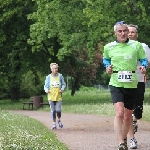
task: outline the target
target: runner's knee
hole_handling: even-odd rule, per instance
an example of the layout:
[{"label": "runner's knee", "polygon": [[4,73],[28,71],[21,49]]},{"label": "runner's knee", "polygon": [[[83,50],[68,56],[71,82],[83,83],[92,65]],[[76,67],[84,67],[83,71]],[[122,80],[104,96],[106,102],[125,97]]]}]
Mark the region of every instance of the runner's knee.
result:
[{"label": "runner's knee", "polygon": [[136,119],[141,119],[142,118],[143,108],[141,107],[136,108],[133,112],[133,113]]}]

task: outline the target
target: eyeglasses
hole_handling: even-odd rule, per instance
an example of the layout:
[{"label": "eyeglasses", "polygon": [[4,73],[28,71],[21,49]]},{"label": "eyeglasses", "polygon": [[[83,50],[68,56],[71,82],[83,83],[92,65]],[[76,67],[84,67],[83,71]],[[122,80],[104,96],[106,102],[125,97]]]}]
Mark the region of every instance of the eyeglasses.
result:
[{"label": "eyeglasses", "polygon": [[117,22],[116,25],[120,25],[125,24],[127,23],[124,21],[119,21],[121,22]]}]

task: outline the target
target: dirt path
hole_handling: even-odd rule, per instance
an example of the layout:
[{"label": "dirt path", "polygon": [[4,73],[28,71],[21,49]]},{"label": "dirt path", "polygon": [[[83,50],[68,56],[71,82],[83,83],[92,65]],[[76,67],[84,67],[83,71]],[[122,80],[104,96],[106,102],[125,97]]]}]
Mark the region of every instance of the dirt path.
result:
[{"label": "dirt path", "polygon": [[[50,130],[55,133],[59,140],[64,143],[69,147],[69,150],[117,150],[118,143],[117,142],[114,131],[113,130],[113,117],[105,117],[93,115],[73,114],[67,114],[63,113],[62,116],[62,121],[64,125],[64,128],[55,130]],[[138,124],[139,124],[139,128],[137,133],[136,134],[136,138],[138,142],[138,150],[150,150],[150,122],[143,121],[139,121]],[[50,113],[48,112],[36,111],[23,111],[19,110],[21,111],[15,111],[15,113],[23,114],[40,121],[41,122],[48,128],[50,129],[52,124],[52,121],[50,117]],[[128,139],[128,146],[129,144],[129,137]]]}]

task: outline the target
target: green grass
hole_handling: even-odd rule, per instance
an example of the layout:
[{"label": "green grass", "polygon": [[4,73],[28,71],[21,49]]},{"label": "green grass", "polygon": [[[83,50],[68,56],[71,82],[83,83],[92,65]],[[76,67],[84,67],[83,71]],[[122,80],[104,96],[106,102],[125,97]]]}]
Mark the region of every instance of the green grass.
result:
[{"label": "green grass", "polygon": [[[87,114],[92,114],[104,116],[114,116],[115,114],[114,109],[111,98],[110,92],[107,90],[97,90],[89,88],[89,89],[78,91],[77,91],[73,97],[70,95],[70,91],[65,91],[63,94],[63,104],[62,111],[66,113],[70,113]],[[143,118],[140,120],[143,120],[150,121],[150,89],[146,89],[145,96],[144,105]],[[48,106],[47,108],[44,108],[44,110],[49,111],[49,110]]]},{"label": "green grass", "polygon": [[55,135],[48,130],[43,124],[35,120],[25,116],[13,113],[11,113],[7,111],[0,110],[0,120],[1,124],[0,131],[0,149],[3,150],[68,150],[68,148],[63,144],[58,141]]},{"label": "green grass", "polygon": [[[12,114],[8,111],[8,112],[5,110],[12,110],[22,109],[22,102],[25,101],[29,101],[29,99],[21,99],[20,102],[15,103],[11,103],[11,101],[9,100],[0,100],[0,120],[1,124],[0,133],[0,149],[3,150],[43,150],[41,149],[47,150],[51,149],[52,150],[68,150],[67,147],[58,141],[54,134],[50,131],[43,125],[37,121],[33,119],[31,119],[25,116],[16,114]],[[77,91],[73,97],[70,95],[71,91],[65,91],[63,94],[63,98],[62,113],[69,113],[88,114],[92,114],[104,116],[114,116],[114,109],[109,91],[107,90],[97,90],[93,88],[83,88],[79,91]],[[144,111],[142,120],[150,121],[150,89],[146,89],[145,96],[144,107]],[[48,111],[51,109],[47,106],[43,106],[45,107],[43,108],[38,109],[38,111]],[[43,97],[45,102],[46,100],[47,102],[47,98],[45,94]]]},{"label": "green grass", "polygon": [[76,92],[75,96],[74,97],[70,96],[70,92],[64,92],[63,95],[63,112],[70,113],[88,114],[105,115],[111,116],[114,115],[113,105],[111,99],[109,91],[94,90],[88,90],[86,91],[80,91]]},{"label": "green grass", "polygon": [[[114,109],[111,98],[109,90],[101,90],[103,89],[98,90],[93,88],[81,88],[81,90],[76,92],[74,97],[70,95],[71,91],[65,91],[63,94],[63,99],[62,112],[67,113],[89,114],[93,114],[105,116],[114,116]],[[15,109],[22,109],[22,102],[25,101],[29,101],[29,99],[22,100],[21,98],[20,102],[16,103],[11,103],[10,100],[6,100],[0,101],[0,108],[4,110],[10,109],[8,110]],[[144,108],[143,119],[144,120],[150,121],[150,93],[150,89],[147,88],[145,94]],[[37,110],[44,111],[49,111],[49,107],[48,106],[44,106],[44,108],[41,108]],[[43,95],[44,101],[47,101],[47,99],[46,95]]]}]

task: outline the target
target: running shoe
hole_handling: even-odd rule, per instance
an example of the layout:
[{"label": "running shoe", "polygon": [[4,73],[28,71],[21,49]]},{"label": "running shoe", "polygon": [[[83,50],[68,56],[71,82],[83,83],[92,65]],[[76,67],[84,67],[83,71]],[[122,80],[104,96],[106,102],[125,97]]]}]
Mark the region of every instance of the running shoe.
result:
[{"label": "running shoe", "polygon": [[60,128],[63,128],[63,125],[61,121],[59,120],[58,119],[58,124]]},{"label": "running shoe", "polygon": [[124,143],[127,147],[127,138],[124,139]]},{"label": "running shoe", "polygon": [[54,123],[51,129],[57,129],[56,123],[55,125]]},{"label": "running shoe", "polygon": [[137,149],[137,142],[135,138],[134,138],[130,140],[130,149]]},{"label": "running shoe", "polygon": [[126,144],[125,143],[121,143],[118,148],[118,150],[128,150],[128,148]]}]

